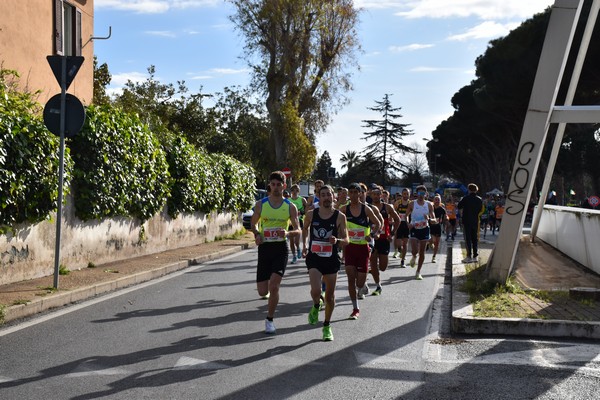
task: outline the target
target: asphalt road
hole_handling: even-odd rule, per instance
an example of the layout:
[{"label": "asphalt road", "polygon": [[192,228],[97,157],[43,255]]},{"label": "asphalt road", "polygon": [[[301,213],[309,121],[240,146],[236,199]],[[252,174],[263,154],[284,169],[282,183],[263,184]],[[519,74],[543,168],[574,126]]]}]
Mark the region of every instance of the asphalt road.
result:
[{"label": "asphalt road", "polygon": [[307,314],[311,305],[305,263],[290,265],[281,289],[281,299],[276,316],[277,335],[264,334],[266,301],[258,298],[255,286],[256,250],[250,250],[133,288],[76,305],[0,330],[0,399],[395,399],[596,399],[600,397],[600,345],[588,342],[490,338],[447,338],[449,288],[445,283],[446,257],[442,255],[435,264],[428,262],[422,272],[424,281],[415,281],[413,268],[399,269],[397,259],[383,276],[383,294],[360,301],[361,315],[357,321],[346,320],[353,309],[348,299],[346,276],[340,272],[336,294],[337,302],[332,324],[335,341],[321,342],[321,326],[308,326]]}]

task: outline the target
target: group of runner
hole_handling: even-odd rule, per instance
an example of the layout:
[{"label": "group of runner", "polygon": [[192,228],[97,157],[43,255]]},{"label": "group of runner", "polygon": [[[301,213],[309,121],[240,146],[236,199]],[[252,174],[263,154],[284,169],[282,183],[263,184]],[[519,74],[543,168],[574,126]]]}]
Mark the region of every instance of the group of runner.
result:
[{"label": "group of runner", "polygon": [[393,204],[389,204],[389,194],[376,184],[366,185],[352,182],[347,188],[339,188],[336,195],[333,188],[320,181],[315,181],[315,195],[305,199],[299,196],[299,187],[292,185],[290,197],[284,196],[286,185],[285,175],[279,170],[269,175],[270,195],[256,203],[251,225],[258,248],[257,287],[259,295],[269,300],[264,332],[271,334],[276,332],[273,318],[279,299],[279,289],[288,261],[287,239],[292,251],[292,263],[296,263],[299,258],[305,258],[308,271],[313,304],[308,315],[308,323],[315,326],[319,320],[319,312],[324,305],[323,340],[330,341],[334,339],[330,323],[335,304],[335,290],[338,272],[343,262],[348,280],[348,291],[353,307],[349,319],[358,319],[360,315],[359,300],[369,293],[367,278],[370,271],[375,287],[371,295],[381,295],[382,289],[380,273],[388,268],[391,242],[395,241],[396,252],[393,256],[401,258],[401,267],[405,267],[404,259],[409,251],[411,255],[409,263],[412,268],[416,267],[415,280],[422,280],[421,270],[425,259],[425,251],[428,245],[433,249],[433,263],[437,254],[442,233],[441,224],[446,222],[447,215],[439,196],[434,197],[433,202],[428,201],[427,189],[422,184],[416,188],[416,196],[411,199],[409,189],[404,189],[401,198]]}]

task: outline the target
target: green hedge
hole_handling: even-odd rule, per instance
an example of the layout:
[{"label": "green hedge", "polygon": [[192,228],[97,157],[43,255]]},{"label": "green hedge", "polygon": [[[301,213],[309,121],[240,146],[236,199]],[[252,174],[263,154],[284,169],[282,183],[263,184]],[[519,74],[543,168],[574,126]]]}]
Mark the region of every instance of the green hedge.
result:
[{"label": "green hedge", "polygon": [[83,220],[97,219],[116,216],[132,216],[144,221],[150,218],[162,209],[166,202],[169,188],[169,177],[166,156],[158,141],[136,115],[128,114],[109,106],[89,106],[86,112],[86,122],[81,132],[73,138],[70,145],[75,168],[72,182],[76,215]]},{"label": "green hedge", "polygon": [[[23,222],[34,223],[47,219],[52,211],[57,210],[58,194],[59,145],[60,140],[47,130],[40,116],[41,108],[34,98],[36,94],[21,93],[14,88],[18,74],[14,71],[0,69],[0,232],[4,232],[9,228]],[[72,163],[66,148],[65,155],[65,182],[69,182],[72,169]]]},{"label": "green hedge", "polygon": [[[112,106],[89,106],[86,111],[86,122],[81,132],[67,142],[65,158],[65,183],[71,182],[76,215],[83,221],[119,216],[138,218],[142,221],[148,220],[167,206],[169,215],[174,218],[181,213],[221,211],[242,211],[250,208],[254,201],[255,175],[252,168],[222,154],[208,154],[196,148],[181,137],[174,135],[163,146],[138,116],[126,113]],[[57,209],[58,188],[58,155],[59,139],[47,131],[40,116],[40,108],[31,95],[19,94],[4,79],[12,71],[0,70],[0,231],[4,231],[18,223],[42,221]]]},{"label": "green hedge", "polygon": [[226,155],[218,154],[208,155],[198,150],[183,137],[177,137],[168,145],[167,156],[170,174],[173,179],[173,185],[171,189],[171,196],[168,201],[168,214],[174,218],[180,213],[199,211],[208,212],[222,209],[236,211],[248,209],[253,202],[255,190],[255,174],[251,168]]}]

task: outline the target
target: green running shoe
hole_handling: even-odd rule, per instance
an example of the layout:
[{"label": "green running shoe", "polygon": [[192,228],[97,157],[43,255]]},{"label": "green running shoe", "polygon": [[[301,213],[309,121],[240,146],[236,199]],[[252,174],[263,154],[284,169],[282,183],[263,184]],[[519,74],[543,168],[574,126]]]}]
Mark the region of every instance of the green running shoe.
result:
[{"label": "green running shoe", "polygon": [[323,341],[333,341],[334,339],[332,332],[331,326],[323,326]]},{"label": "green running shoe", "polygon": [[372,296],[377,296],[381,295],[382,292],[382,288],[380,287],[378,287],[372,292]]},{"label": "green running shoe", "polygon": [[317,324],[319,316],[319,308],[314,308],[316,307],[312,306],[310,311],[308,315],[308,320],[309,324],[313,325]]}]

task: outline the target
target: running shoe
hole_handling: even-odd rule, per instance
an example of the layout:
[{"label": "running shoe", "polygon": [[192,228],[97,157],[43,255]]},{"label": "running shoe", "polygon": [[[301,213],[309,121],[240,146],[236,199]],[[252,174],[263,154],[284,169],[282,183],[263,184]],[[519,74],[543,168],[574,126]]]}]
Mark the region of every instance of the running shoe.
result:
[{"label": "running shoe", "polygon": [[270,334],[274,334],[276,331],[276,329],[273,321],[269,321],[268,319],[265,319],[265,333]]},{"label": "running shoe", "polygon": [[261,299],[269,299],[270,295],[270,293],[265,294],[267,295],[261,296]]},{"label": "running shoe", "polygon": [[401,259],[400,266],[400,268],[406,268],[405,264],[405,260],[403,259]]},{"label": "running shoe", "polygon": [[302,252],[299,248],[297,251],[297,258],[300,259],[302,258]]},{"label": "running shoe", "polygon": [[372,296],[377,296],[381,295],[382,289],[379,285],[372,293]]},{"label": "running shoe", "polygon": [[349,318],[350,320],[354,320],[358,319],[360,314],[359,309],[354,309]]},{"label": "running shoe", "polygon": [[359,290],[357,296],[358,299],[361,300],[365,299],[365,297],[364,292],[363,294],[359,288]]},{"label": "running shoe", "polygon": [[436,262],[436,258],[434,255],[432,258],[432,261],[430,262],[435,263]]},{"label": "running shoe", "polygon": [[393,258],[398,258],[399,254],[398,250],[397,252],[396,250],[393,254]]},{"label": "running shoe", "polygon": [[325,309],[325,304],[324,293],[320,296],[319,305],[319,311],[321,311]]},{"label": "running shoe", "polygon": [[329,326],[323,326],[323,341],[333,341],[334,339],[332,332],[331,326],[327,325]]},{"label": "running shoe", "polygon": [[364,294],[367,295],[369,294],[369,288],[367,282],[365,282],[365,284],[363,288],[364,290]]},{"label": "running shoe", "polygon": [[423,278],[421,274],[419,273],[417,273],[415,277],[416,280],[423,280]]},{"label": "running shoe", "polygon": [[415,268],[416,258],[413,254],[413,256],[411,256],[411,258],[409,262],[411,268]]},{"label": "running shoe", "polygon": [[297,258],[295,254],[292,259],[291,264],[295,264],[297,262]]},{"label": "running shoe", "polygon": [[310,325],[316,325],[318,321],[319,317],[319,309],[321,308],[316,307],[313,305],[310,310],[309,314],[308,315],[308,321]]},{"label": "running shoe", "polygon": [[462,263],[469,263],[473,262],[473,259],[470,257],[468,256],[462,260]]}]

